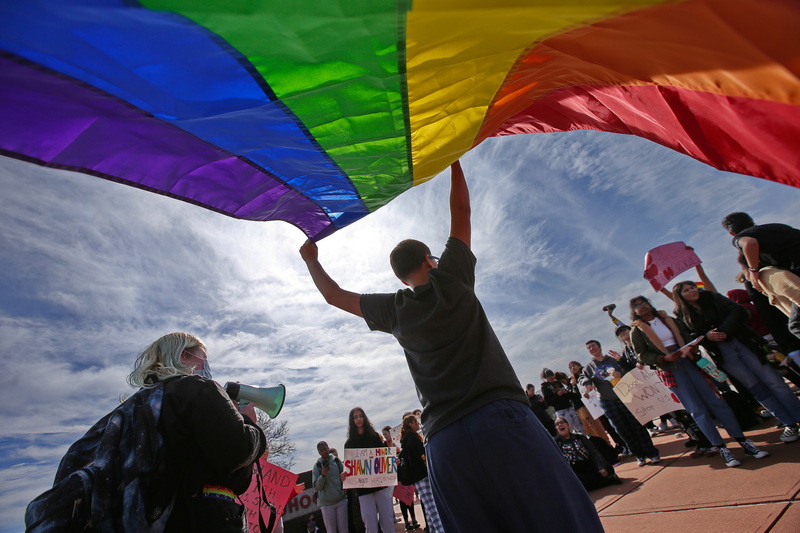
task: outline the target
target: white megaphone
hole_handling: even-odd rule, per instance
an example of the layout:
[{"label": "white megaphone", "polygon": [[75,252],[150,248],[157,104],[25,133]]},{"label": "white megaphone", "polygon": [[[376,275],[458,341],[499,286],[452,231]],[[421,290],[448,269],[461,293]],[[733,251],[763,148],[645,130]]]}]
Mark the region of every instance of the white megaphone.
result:
[{"label": "white megaphone", "polygon": [[271,419],[275,419],[282,409],[285,399],[285,386],[281,384],[275,387],[262,388],[250,386],[232,382],[225,383],[225,389],[230,398],[235,401],[246,402],[252,402],[257,407],[268,414]]}]

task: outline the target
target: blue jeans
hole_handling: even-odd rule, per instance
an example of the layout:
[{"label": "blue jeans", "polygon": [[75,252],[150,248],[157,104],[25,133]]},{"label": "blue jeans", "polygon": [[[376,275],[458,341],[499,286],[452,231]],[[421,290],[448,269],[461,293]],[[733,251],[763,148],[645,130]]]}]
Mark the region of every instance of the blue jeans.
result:
[{"label": "blue jeans", "polygon": [[682,358],[677,361],[676,367],[672,371],[677,387],[669,388],[678,398],[694,419],[698,426],[713,446],[721,446],[723,441],[711,416],[712,411],[732,438],[743,439],[743,433],[734,413],[719,393],[706,379],[701,369],[687,359]]},{"label": "blue jeans", "polygon": [[[463,532],[478,531],[482,533],[539,532],[567,531],[572,532],[603,532],[595,507],[552,438],[524,403],[508,400],[491,402],[430,436],[426,449],[430,479],[437,508],[445,532]],[[531,491],[534,485],[542,490]]]},{"label": "blue jeans", "polygon": [[793,425],[800,421],[800,400],[796,397],[780,375],[768,364],[761,364],[757,356],[737,339],[732,338],[728,341],[716,343],[722,356],[723,369],[742,383],[764,407],[771,411],[784,425]]}]

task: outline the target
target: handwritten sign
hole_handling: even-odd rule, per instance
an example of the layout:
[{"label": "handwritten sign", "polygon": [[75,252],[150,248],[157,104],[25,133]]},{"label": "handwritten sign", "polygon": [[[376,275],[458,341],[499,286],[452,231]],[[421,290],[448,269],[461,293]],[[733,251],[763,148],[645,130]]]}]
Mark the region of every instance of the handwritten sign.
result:
[{"label": "handwritten sign", "polygon": [[590,414],[594,419],[598,419],[604,415],[604,411],[600,405],[599,396],[595,390],[588,392],[589,398],[583,397],[581,399],[583,404],[588,410]]},{"label": "handwritten sign", "polygon": [[347,476],[343,484],[345,489],[360,488],[370,488],[392,486],[397,484],[396,466],[397,462],[396,450],[392,448],[382,447],[378,448],[366,448],[350,449],[344,448],[344,470]]},{"label": "handwritten sign", "polygon": [[650,250],[645,256],[645,260],[643,277],[648,280],[655,291],[659,291],[678,275],[702,263],[699,258],[684,242],[680,241],[663,245]]},{"label": "handwritten sign", "polygon": [[634,415],[639,422],[644,424],[663,414],[682,409],[682,405],[676,396],[665,386],[656,373],[648,368],[642,369],[635,368],[622,377],[614,388],[615,393]]},{"label": "handwritten sign", "polygon": [[253,467],[253,478],[248,489],[240,498],[246,509],[249,533],[261,533],[259,522],[259,513],[261,513],[265,523],[269,523],[270,509],[267,502],[274,506],[279,517],[284,514],[284,507],[294,493],[294,489],[298,476],[261,458],[258,463],[260,467],[261,483],[261,489],[263,496],[259,491],[259,485],[258,480],[259,468]]},{"label": "handwritten sign", "polygon": [[406,505],[411,506],[413,505],[413,500],[415,491],[415,487],[412,485],[408,486],[400,484],[395,486],[393,493],[393,497],[405,503]]}]

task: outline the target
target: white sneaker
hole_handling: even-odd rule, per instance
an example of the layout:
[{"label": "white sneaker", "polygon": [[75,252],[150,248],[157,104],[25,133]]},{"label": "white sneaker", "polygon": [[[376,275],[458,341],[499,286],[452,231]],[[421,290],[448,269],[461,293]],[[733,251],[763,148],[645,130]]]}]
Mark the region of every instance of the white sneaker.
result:
[{"label": "white sneaker", "polygon": [[796,426],[787,426],[784,430],[780,437],[780,440],[787,443],[797,441],[800,437],[800,427]]},{"label": "white sneaker", "polygon": [[664,432],[668,430],[668,427],[666,422],[661,422],[658,427],[658,431],[660,432]]},{"label": "white sneaker", "polygon": [[720,455],[723,459],[727,467],[735,467],[741,464],[735,457],[731,451],[725,447],[720,447],[719,450]]}]

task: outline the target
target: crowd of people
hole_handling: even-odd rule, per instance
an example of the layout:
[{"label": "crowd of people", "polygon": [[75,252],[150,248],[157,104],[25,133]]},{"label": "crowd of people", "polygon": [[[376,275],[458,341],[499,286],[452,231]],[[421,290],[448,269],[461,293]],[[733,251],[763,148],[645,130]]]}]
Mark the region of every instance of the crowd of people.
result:
[{"label": "crowd of people", "polygon": [[[746,456],[761,459],[770,455],[745,437],[743,427],[750,427],[753,409],[763,416],[775,416],[782,431],[779,440],[788,443],[800,440],[800,401],[787,382],[800,383],[800,328],[798,307],[800,296],[800,230],[781,224],[756,225],[746,213],[731,213],[722,223],[734,238],[743,272],[738,278],[746,287],[729,292],[728,297],[719,294],[700,264],[696,268],[700,282],[681,281],[662,293],[672,302],[672,314],[655,308],[649,298],[639,295],[629,299],[630,326],[614,316],[615,304],[604,307],[616,328],[615,333],[623,352],[611,350],[604,354],[599,340],[585,342],[591,358],[585,366],[576,361],[569,362],[569,373],[554,372],[548,368],[542,370],[541,396],[530,383],[526,389],[532,412],[551,434],[587,491],[620,481],[611,468],[617,457],[635,456],[639,467],[662,462],[651,436],[672,426],[680,426],[689,436],[687,446],[696,448],[690,456],[720,456],[728,468],[742,464],[728,447],[716,426],[721,425]],[[614,386],[624,374],[637,367],[654,369],[665,386],[680,400],[686,409],[663,415],[657,428],[652,421],[642,426],[614,392]],[[595,390],[604,415],[594,420],[582,402]],[[616,446],[609,448],[609,436]]]},{"label": "crowd of people", "polygon": [[[316,445],[320,456],[312,469],[312,481],[327,533],[347,533],[351,530],[365,531],[369,533],[393,530],[395,518],[392,500],[394,486],[349,489],[345,490],[344,485],[347,475],[338,457],[333,456],[326,442],[322,441]],[[399,445],[394,440],[391,426],[385,426],[379,435],[362,408],[357,407],[350,411],[348,435],[344,448],[394,448],[396,455],[405,466],[404,479],[399,479],[401,484],[412,487],[419,499],[426,524],[425,531],[439,533],[443,531],[430,484],[423,438],[419,418],[421,411],[405,413],[402,420]],[[398,499],[406,530],[411,531],[422,528],[417,520],[413,497],[409,503]]]},{"label": "crowd of people", "polygon": [[[299,251],[317,288],[328,303],[364,319],[368,328],[393,335],[402,347],[423,408],[418,419],[413,413],[403,417],[399,460],[409,468],[408,481],[418,492],[429,531],[547,531],[598,532],[604,530],[586,489],[621,482],[612,468],[618,456],[635,456],[640,467],[662,461],[649,432],[617,397],[613,384],[635,366],[653,367],[687,410],[672,415],[693,438],[697,455],[720,455],[728,467],[740,464],[716,429],[718,421],[748,456],[760,459],[770,455],[745,437],[739,415],[720,391],[726,387],[696,365],[701,349],[729,376],[739,394],[774,413],[783,426],[781,440],[791,442],[799,439],[800,402],[770,363],[780,352],[795,373],[800,359],[799,316],[800,230],[777,224],[757,226],[743,213],[731,214],[725,221],[745,264],[745,284],[756,306],[772,301],[786,313],[782,320],[760,311],[777,346],[772,347],[747,324],[753,318],[743,306],[693,282],[679,282],[668,294],[674,303],[674,319],[641,295],[630,299],[631,324],[615,324],[623,350],[604,353],[598,340],[587,340],[588,363],[570,362],[566,373],[543,369],[540,397],[531,383],[524,390],[474,292],[476,259],[471,250],[470,200],[464,174],[458,161],[451,166],[450,235],[441,258],[433,256],[426,244],[413,240],[400,241],[389,257],[394,274],[409,288],[387,294],[360,294],[342,289],[321,266],[316,244],[308,240]],[[82,521],[78,526],[143,519],[165,531],[242,531],[244,511],[237,499],[253,481],[253,466],[267,449],[263,432],[212,378],[204,344],[191,334],[173,333],[158,339],[139,356],[129,382],[142,389],[122,406],[148,404],[149,410],[135,408],[111,413],[69,451],[56,476],[56,487],[30,504],[25,522],[45,530],[59,520]],[[327,531],[347,533],[347,507],[356,502],[367,533],[394,530],[392,487],[357,488],[353,498],[346,498],[343,486],[346,470],[326,442],[318,442],[312,481]],[[350,411],[346,448],[379,448],[396,444],[376,431],[362,408]],[[76,490],[90,468],[101,468],[111,484],[96,483],[85,497],[92,505],[74,509],[56,497]],[[145,424],[143,434],[133,437],[119,421],[128,412]],[[604,416],[595,420],[582,402],[595,392]],[[547,480],[547,490],[530,499],[531,480]],[[106,448],[93,437],[104,432],[116,444]],[[409,529],[418,527],[412,505],[405,520]],[[88,455],[81,445],[94,446],[90,462],[78,463]],[[163,473],[165,483],[146,484],[140,480],[156,479]],[[116,461],[124,463],[119,469],[105,467]],[[309,532],[318,528],[309,520]]]}]

